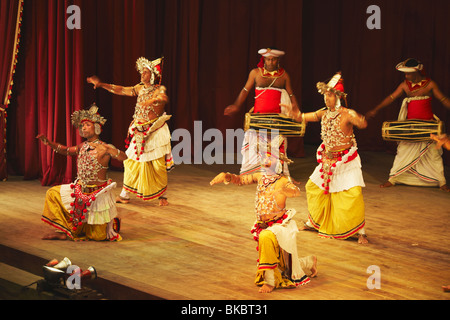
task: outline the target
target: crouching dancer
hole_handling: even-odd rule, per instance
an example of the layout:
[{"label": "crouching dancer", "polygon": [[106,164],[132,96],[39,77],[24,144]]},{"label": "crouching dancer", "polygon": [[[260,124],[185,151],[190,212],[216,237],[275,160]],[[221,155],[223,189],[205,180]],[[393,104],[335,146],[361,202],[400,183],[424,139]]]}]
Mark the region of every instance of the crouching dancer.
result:
[{"label": "crouching dancer", "polygon": [[97,113],[98,108],[94,105],[88,110],[75,111],[71,117],[72,124],[79,129],[80,135],[87,140],[76,146],[68,147],[48,140],[46,136],[41,134],[36,137],[49,146],[57,153],[69,156],[77,156],[77,179],[71,184],[66,184],[52,187],[47,191],[42,218],[42,221],[57,229],[56,231],[43,237],[44,240],[64,240],[68,238],[75,240],[102,240],[119,241],[123,238],[118,234],[120,222],[117,216],[117,212],[113,190],[116,186],[116,183],[107,178],[108,163],[112,157],[120,161],[127,159],[125,153],[111,145],[102,142],[99,138],[102,126],[107,121]]},{"label": "crouching dancer", "polygon": [[258,245],[259,256],[255,282],[260,288],[259,293],[270,293],[275,288],[291,288],[309,283],[311,277],[317,276],[317,260],[315,256],[309,256],[302,258],[298,258],[296,235],[298,231],[296,223],[293,218],[296,213],[295,209],[286,209],[286,202],[287,198],[299,196],[300,190],[282,173],[283,163],[290,161],[282,153],[278,158],[279,141],[284,141],[276,137],[270,145],[273,154],[268,149],[260,150],[264,171],[246,175],[238,175],[227,173],[220,173],[209,183],[213,185],[219,183],[241,185],[257,183],[256,197],[255,202],[256,221],[251,231]]}]

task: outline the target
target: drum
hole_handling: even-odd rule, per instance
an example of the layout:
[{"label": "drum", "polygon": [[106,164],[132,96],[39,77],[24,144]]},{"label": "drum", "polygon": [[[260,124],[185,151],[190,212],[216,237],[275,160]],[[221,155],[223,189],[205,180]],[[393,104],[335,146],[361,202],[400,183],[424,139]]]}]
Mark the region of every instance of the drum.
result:
[{"label": "drum", "polygon": [[258,113],[246,113],[245,117],[244,130],[245,131],[252,129],[257,131],[262,130],[267,130],[268,132],[271,130],[278,130],[280,134],[286,137],[303,137],[305,133],[305,123],[300,123],[294,120],[283,114],[273,113],[266,113],[262,114]]},{"label": "drum", "polygon": [[431,134],[439,135],[445,133],[444,123],[439,120],[420,120],[411,119],[407,120],[401,121],[384,122],[382,126],[382,138],[387,141],[399,141],[422,142],[431,140],[430,135]]}]

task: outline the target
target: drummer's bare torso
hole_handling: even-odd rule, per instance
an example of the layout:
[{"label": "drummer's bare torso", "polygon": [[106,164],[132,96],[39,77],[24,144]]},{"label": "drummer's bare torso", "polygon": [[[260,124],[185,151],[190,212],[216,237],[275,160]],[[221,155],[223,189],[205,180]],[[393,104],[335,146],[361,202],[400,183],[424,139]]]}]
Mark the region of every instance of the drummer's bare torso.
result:
[{"label": "drummer's bare torso", "polygon": [[263,71],[262,73],[260,68],[256,68],[251,71],[254,75],[254,79],[255,87],[265,88],[269,87],[281,89],[285,89],[286,86],[287,74],[285,70],[281,75],[273,75],[275,76],[267,75],[263,75]]}]

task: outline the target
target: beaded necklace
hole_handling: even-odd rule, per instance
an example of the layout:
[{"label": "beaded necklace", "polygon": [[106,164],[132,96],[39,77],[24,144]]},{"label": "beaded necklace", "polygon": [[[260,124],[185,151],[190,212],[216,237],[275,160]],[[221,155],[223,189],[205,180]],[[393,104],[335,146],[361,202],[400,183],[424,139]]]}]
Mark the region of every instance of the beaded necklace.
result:
[{"label": "beaded necklace", "polygon": [[344,140],[349,138],[354,140],[354,134],[346,135],[342,130],[340,126],[341,120],[341,114],[338,110],[332,111],[328,110],[323,116],[321,122],[321,137],[327,149],[331,149],[342,144]]},{"label": "beaded necklace", "polygon": [[[107,184],[107,180],[103,180],[99,179],[98,174],[101,170],[109,168],[100,164],[96,157],[96,153],[92,153],[88,141],[86,141],[81,147],[77,161],[77,166],[78,170],[76,183],[70,185],[72,191],[71,196],[73,199],[70,204],[71,208],[69,212],[71,216],[69,220],[73,223],[73,231],[76,231],[78,227],[82,225],[89,207],[96,198],[96,196]],[[95,181],[104,182],[104,184],[100,186],[95,186],[93,193],[83,193],[83,189],[89,189],[88,182]],[[97,140],[91,142],[89,143],[104,144],[98,138]]]},{"label": "beaded necklace", "polygon": [[152,98],[153,95],[158,87],[159,86],[153,85],[151,86],[142,88],[137,99],[137,102],[135,108],[135,112],[133,116],[134,119],[139,119],[148,120],[149,118],[149,112],[151,111],[157,115],[152,105],[146,106],[143,105],[144,102]]},{"label": "beaded necklace", "polygon": [[[277,181],[283,176],[281,175],[264,175],[258,184],[256,193],[255,204],[255,209],[258,221],[256,222],[250,232],[252,233],[255,241],[258,242],[260,233],[265,229],[274,225],[275,224],[281,224],[288,218],[288,214],[283,214],[283,216],[265,221],[261,221],[261,215],[268,213],[275,213],[275,211],[281,212],[285,208],[280,208],[276,202],[274,197],[268,198],[266,196],[266,192],[274,190],[274,186]],[[255,248],[258,252],[259,247]]]},{"label": "beaded necklace", "polygon": [[260,220],[262,214],[272,213],[277,210],[281,212],[282,208],[279,208],[274,196],[270,198],[266,197],[266,192],[274,190],[275,183],[281,178],[281,175],[277,175],[263,175],[260,181],[257,186],[255,201],[255,210],[258,220]]},{"label": "beaded necklace", "polygon": [[[100,180],[98,176],[99,172],[104,169],[108,169],[108,167],[105,167],[98,162],[97,158],[95,153],[90,153],[91,150],[87,141],[86,141],[80,149],[79,154],[77,161],[77,179],[81,185],[85,186],[91,181],[97,181],[104,182],[108,180]],[[98,138],[97,140],[90,143],[103,144]]]}]

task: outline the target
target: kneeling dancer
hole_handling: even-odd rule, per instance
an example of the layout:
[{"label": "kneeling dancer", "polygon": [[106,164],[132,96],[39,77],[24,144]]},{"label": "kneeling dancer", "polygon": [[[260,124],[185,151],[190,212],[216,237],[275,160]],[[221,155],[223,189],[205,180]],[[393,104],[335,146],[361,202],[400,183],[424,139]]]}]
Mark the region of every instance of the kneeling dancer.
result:
[{"label": "kneeling dancer", "polygon": [[311,277],[317,276],[317,260],[315,256],[309,256],[302,258],[298,257],[296,237],[298,230],[296,223],[293,218],[296,213],[295,209],[286,209],[286,202],[287,198],[299,196],[300,190],[282,173],[284,161],[289,162],[283,153],[278,157],[280,144],[283,140],[280,135],[271,142],[272,153],[267,149],[261,155],[264,171],[245,175],[237,175],[223,172],[216,176],[210,183],[212,185],[220,183],[229,184],[230,182],[236,185],[245,185],[257,183],[255,205],[256,221],[251,231],[258,246],[259,257],[255,281],[256,285],[261,286],[259,293],[270,293],[275,288],[291,288],[309,283]]},{"label": "kneeling dancer", "polygon": [[121,161],[127,158],[126,154],[115,147],[100,141],[99,135],[106,120],[97,113],[98,108],[94,105],[88,110],[75,111],[71,118],[73,125],[79,129],[80,135],[87,140],[76,146],[68,147],[48,140],[46,136],[41,134],[36,137],[49,146],[57,153],[69,156],[77,156],[77,179],[72,183],[53,187],[47,190],[42,220],[46,223],[55,228],[57,232],[44,236],[43,240],[64,240],[68,238],[75,240],[103,240],[118,241],[122,240],[119,233],[120,221],[117,217],[117,212],[113,190],[116,186],[116,183],[107,178],[108,163],[111,157]]}]

